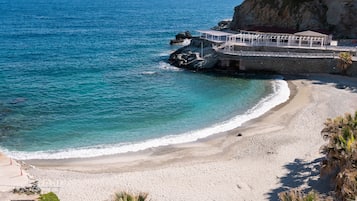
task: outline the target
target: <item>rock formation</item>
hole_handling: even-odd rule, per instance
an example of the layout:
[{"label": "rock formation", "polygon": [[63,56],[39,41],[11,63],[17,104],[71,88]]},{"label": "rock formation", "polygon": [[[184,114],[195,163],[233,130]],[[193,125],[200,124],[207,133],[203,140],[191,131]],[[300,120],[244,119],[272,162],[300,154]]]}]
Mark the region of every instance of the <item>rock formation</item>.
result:
[{"label": "rock formation", "polygon": [[22,187],[18,188],[14,188],[12,192],[14,193],[23,194],[31,195],[35,194],[39,194],[41,193],[41,189],[38,185],[38,181],[36,181],[31,183],[31,186]]},{"label": "rock formation", "polygon": [[176,44],[183,43],[185,39],[191,39],[192,37],[191,33],[188,31],[184,32],[182,32],[177,34],[175,37],[175,39],[171,40],[170,41],[170,45]]},{"label": "rock formation", "polygon": [[324,31],[334,35],[334,37],[339,39],[348,38],[357,39],[357,0],[245,0],[241,5],[236,7],[231,26],[231,30],[265,28],[273,28],[277,30],[281,30],[300,31],[309,30]]},{"label": "rock formation", "polygon": [[213,43],[212,42],[197,38],[192,38],[191,43],[187,46],[180,48],[170,55],[169,62],[172,65],[182,68],[193,70],[205,70],[213,68],[218,62],[218,56],[216,51],[212,48]]},{"label": "rock formation", "polygon": [[212,30],[223,31],[230,28],[230,25],[232,20],[228,19],[230,20],[223,20],[219,22],[218,23],[216,27],[215,25],[212,29],[211,27]]}]

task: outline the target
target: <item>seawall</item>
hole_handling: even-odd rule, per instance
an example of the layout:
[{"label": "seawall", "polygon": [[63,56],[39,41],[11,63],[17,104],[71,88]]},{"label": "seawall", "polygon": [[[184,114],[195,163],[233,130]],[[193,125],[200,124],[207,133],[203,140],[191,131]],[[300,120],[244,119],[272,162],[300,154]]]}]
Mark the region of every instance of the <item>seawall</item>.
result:
[{"label": "seawall", "polygon": [[[280,57],[272,57],[250,56],[245,56],[227,55],[219,52],[219,64],[216,65],[218,69],[226,70],[232,72],[270,72],[282,74],[296,74],[315,73],[338,74],[343,74],[342,70],[339,66],[339,60],[330,58],[302,58]],[[346,74],[350,76],[357,76],[357,63],[353,61],[353,64],[347,70]]]}]

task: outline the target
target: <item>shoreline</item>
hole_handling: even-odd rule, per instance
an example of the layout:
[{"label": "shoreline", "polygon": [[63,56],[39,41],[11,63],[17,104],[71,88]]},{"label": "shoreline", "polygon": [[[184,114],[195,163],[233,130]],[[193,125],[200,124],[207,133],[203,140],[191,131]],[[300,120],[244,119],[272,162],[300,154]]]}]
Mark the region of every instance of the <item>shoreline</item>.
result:
[{"label": "shoreline", "polygon": [[9,152],[5,150],[2,152],[8,155],[19,160],[52,160],[73,159],[92,158],[115,155],[118,154],[124,154],[143,151],[159,147],[171,146],[179,144],[183,144],[198,141],[223,132],[229,132],[229,131],[240,127],[244,124],[263,115],[268,112],[273,108],[289,100],[290,92],[289,84],[285,81],[283,77],[275,75],[276,76],[269,76],[269,80],[272,92],[261,98],[255,105],[248,109],[242,114],[238,114],[228,119],[209,125],[205,127],[175,135],[168,135],[143,141],[133,142],[132,143],[99,145],[91,147],[76,148],[54,151],[39,151],[33,152],[17,151]]},{"label": "shoreline", "polygon": [[[232,135],[232,133],[239,133],[239,130],[244,129],[245,126],[264,118],[273,110],[276,110],[284,105],[288,104],[292,97],[296,96],[296,86],[289,81],[279,78],[270,80],[278,86],[277,82],[281,80],[287,84],[289,91],[289,96],[286,101],[278,104],[264,112],[263,114],[245,121],[240,125],[232,129],[221,132],[214,133],[197,139],[193,141],[191,141],[180,143],[176,143],[146,148],[142,150],[125,152],[123,153],[107,154],[91,157],[82,157],[50,159],[29,159],[21,160],[37,166],[48,166],[55,167],[61,166],[64,164],[74,164],[78,162],[83,163],[88,163],[88,165],[92,165],[92,161],[112,160],[114,158],[122,158],[119,160],[125,160],[126,162],[127,157],[132,157],[136,158],[139,156],[154,154],[160,155],[167,152],[167,150],[172,149],[172,151],[177,150],[183,149],[189,147],[194,147],[198,144],[203,143],[209,143],[213,141],[223,137],[226,135]],[[271,96],[271,95],[262,99],[257,103],[257,105],[247,111],[252,109],[258,105],[262,105],[267,102],[263,100]],[[282,94],[274,93],[272,97],[275,97]],[[180,137],[185,137],[185,134],[177,136]],[[205,130],[208,128],[204,128],[200,130]],[[221,125],[222,121],[218,124]],[[159,141],[162,138],[158,138]]]},{"label": "shoreline", "polygon": [[[190,143],[154,148],[139,152],[83,159],[43,160],[31,160],[25,162],[36,167],[28,170],[30,174],[39,180],[39,186],[59,187],[53,191],[64,201],[79,200],[106,200],[117,191],[139,191],[148,192],[152,200],[159,201],[170,200],[174,201],[195,199],[196,200],[277,200],[277,193],[289,188],[299,185],[321,189],[327,188],[328,182],[319,182],[318,176],[318,165],[320,156],[319,149],[324,142],[320,134],[324,121],[328,118],[333,118],[348,112],[354,112],[357,108],[357,78],[353,78],[330,75],[316,75],[303,77],[287,77],[291,91],[291,98],[286,102],[275,107],[260,117],[246,123],[241,127]],[[302,173],[310,175],[310,177],[295,178]],[[241,138],[236,135],[242,133]]]}]

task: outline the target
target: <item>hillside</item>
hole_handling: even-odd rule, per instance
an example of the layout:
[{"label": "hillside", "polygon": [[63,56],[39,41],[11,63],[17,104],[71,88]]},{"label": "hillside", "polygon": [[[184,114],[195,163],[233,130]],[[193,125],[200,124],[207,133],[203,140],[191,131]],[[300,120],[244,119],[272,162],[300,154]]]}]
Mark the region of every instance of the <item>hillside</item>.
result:
[{"label": "hillside", "polygon": [[273,28],[277,30],[295,31],[312,30],[321,31],[333,34],[337,38],[341,39],[346,38],[357,38],[357,0],[245,0],[241,5],[236,7],[231,25],[231,30],[248,29],[262,29]]}]

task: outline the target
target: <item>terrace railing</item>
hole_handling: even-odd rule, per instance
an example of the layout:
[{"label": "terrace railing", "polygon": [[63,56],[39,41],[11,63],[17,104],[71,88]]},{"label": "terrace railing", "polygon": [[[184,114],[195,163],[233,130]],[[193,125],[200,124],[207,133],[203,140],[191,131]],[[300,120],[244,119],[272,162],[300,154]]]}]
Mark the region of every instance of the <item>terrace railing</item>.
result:
[{"label": "terrace railing", "polygon": [[235,50],[227,48],[222,48],[224,49],[217,49],[217,51],[228,55],[242,56],[261,57],[273,57],[292,58],[320,58],[335,59],[339,58],[337,53],[307,53],[287,52],[271,52],[253,51],[249,51]]}]

